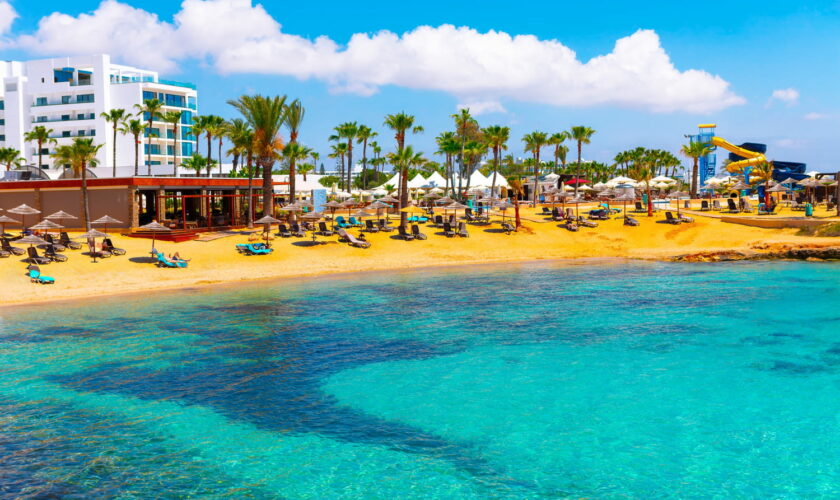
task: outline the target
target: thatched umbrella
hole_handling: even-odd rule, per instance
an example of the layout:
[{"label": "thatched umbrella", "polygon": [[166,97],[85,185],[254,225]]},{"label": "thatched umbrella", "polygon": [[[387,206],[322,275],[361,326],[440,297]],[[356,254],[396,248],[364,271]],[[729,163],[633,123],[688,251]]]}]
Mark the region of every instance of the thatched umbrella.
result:
[{"label": "thatched umbrella", "polygon": [[502,200],[496,204],[495,207],[496,209],[501,211],[502,219],[502,223],[506,222],[505,221],[506,214],[506,210],[514,207],[514,205],[510,204],[507,200]]},{"label": "thatched umbrella", "polygon": [[96,258],[97,254],[95,246],[95,238],[106,238],[108,235],[95,229],[89,231],[80,235],[80,238],[85,238],[90,246],[90,250],[92,253],[93,258],[93,262],[96,263]]},{"label": "thatched umbrella", "polygon": [[66,212],[62,211],[57,212],[52,214],[45,217],[47,219],[53,220],[54,219],[58,221],[58,224],[63,224],[64,219],[78,219],[78,217],[72,215]]},{"label": "thatched umbrella", "polygon": [[36,215],[41,213],[41,211],[29,206],[25,204],[23,204],[11,209],[7,212],[23,216],[22,217],[22,234],[27,228],[25,222],[25,216],[30,215]]},{"label": "thatched umbrella", "polygon": [[107,215],[106,215],[92,222],[91,221],[91,225],[96,225],[103,224],[103,232],[107,234],[107,224],[120,224],[123,222]]},{"label": "thatched umbrella", "polygon": [[141,226],[138,229],[149,231],[152,231],[153,237],[152,248],[151,248],[153,255],[156,250],[155,248],[156,232],[169,232],[173,231],[169,228],[160,224],[156,221],[152,221],[151,223]]},{"label": "thatched umbrella", "polygon": [[268,216],[264,216],[258,220],[254,221],[254,224],[261,224],[265,226],[264,231],[264,236],[266,247],[270,247],[269,238],[271,231],[271,224],[278,224],[282,222],[274,217]]},{"label": "thatched umbrella", "polygon": [[7,235],[5,232],[5,224],[20,224],[21,222],[7,216],[3,215],[0,218],[0,237],[6,237]]},{"label": "thatched umbrella", "polygon": [[376,210],[377,217],[379,217],[380,211],[383,209],[392,208],[392,205],[385,203],[380,200],[376,200],[365,208],[367,210]]},{"label": "thatched umbrella", "polygon": [[332,218],[334,218],[335,214],[335,211],[339,208],[341,208],[341,202],[331,201],[326,203],[323,206],[326,208],[330,209]]},{"label": "thatched umbrella", "polygon": [[64,227],[47,219],[45,219],[40,222],[30,227],[29,229],[33,229],[41,231],[42,230],[48,233],[52,229],[60,229]]},{"label": "thatched umbrella", "polygon": [[457,219],[457,211],[460,210],[464,210],[469,207],[456,201],[444,206],[444,211],[445,215],[448,210],[453,210],[455,213]]},{"label": "thatched umbrella", "polygon": [[624,220],[628,218],[626,207],[627,207],[627,202],[635,202],[636,198],[635,194],[631,194],[626,192],[616,197],[612,201],[620,202],[624,203],[623,210],[623,214]]},{"label": "thatched umbrella", "polygon": [[811,188],[816,188],[821,186],[821,183],[817,179],[810,177],[797,182],[800,185],[806,187],[806,196],[807,194],[809,199],[813,204],[813,198],[814,190]]},{"label": "thatched umbrella", "polygon": [[47,245],[48,243],[47,241],[35,235],[28,235],[16,241],[18,242],[16,243],[29,244],[31,248],[34,245],[40,246],[43,245]]}]

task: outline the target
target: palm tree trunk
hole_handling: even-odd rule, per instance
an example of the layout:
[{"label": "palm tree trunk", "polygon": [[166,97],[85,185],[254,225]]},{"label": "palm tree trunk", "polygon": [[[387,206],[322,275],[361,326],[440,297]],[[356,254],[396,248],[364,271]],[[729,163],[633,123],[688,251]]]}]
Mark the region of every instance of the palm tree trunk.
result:
[{"label": "palm tree trunk", "polygon": [[113,151],[112,149],[113,157],[113,177],[116,177],[117,159],[117,149],[116,145],[117,141],[117,134],[118,132],[116,120],[113,125]]},{"label": "palm tree trunk", "polygon": [[39,158],[38,163],[39,169],[43,169],[42,158],[42,147],[43,143],[40,139],[38,142],[37,140],[38,150],[38,156]]},{"label": "palm tree trunk", "polygon": [[539,148],[537,148],[534,153],[534,181],[533,202],[533,206],[536,207],[538,200],[539,169],[540,161]]},{"label": "palm tree trunk", "polygon": [[222,161],[222,138],[220,137],[218,138],[219,142],[218,144],[219,172],[221,176],[223,174]]},{"label": "palm tree trunk", "polygon": [[134,135],[135,162],[134,163],[134,175],[137,176],[139,175],[139,135]]},{"label": "palm tree trunk", "polygon": [[582,146],[582,142],[578,141],[577,147],[578,153],[578,158],[576,172],[575,176],[576,178],[575,189],[574,193],[576,199],[578,196],[578,187],[580,183],[579,181],[580,177],[581,160]]},{"label": "palm tree trunk", "polygon": [[521,224],[519,200],[519,199],[518,195],[514,196],[515,219],[515,220],[517,231]]},{"label": "palm tree trunk", "polygon": [[348,138],[348,147],[347,154],[348,158],[347,175],[347,182],[348,190],[347,188],[348,194],[352,189],[352,176],[353,164],[352,157],[353,159],[352,142],[352,138]]},{"label": "palm tree trunk", "polygon": [[367,189],[367,160],[366,155],[367,139],[364,139],[363,144],[363,163],[362,180],[362,189],[365,190]]},{"label": "palm tree trunk", "polygon": [[493,147],[494,161],[493,176],[491,184],[491,188],[490,199],[494,198],[495,194],[496,179],[499,162],[499,149],[498,145]]},{"label": "palm tree trunk", "polygon": [[247,163],[248,173],[248,223],[247,225],[249,229],[253,227],[254,214],[253,199],[253,162],[251,158],[249,158]]},{"label": "palm tree trunk", "polygon": [[[290,203],[295,203],[296,199],[296,181],[295,183],[296,170],[295,159],[290,157],[289,164],[289,183]],[[291,211],[290,217],[293,222],[295,219],[295,213]]]},{"label": "palm tree trunk", "polygon": [[405,165],[400,172],[400,186],[401,190],[400,195],[400,225],[404,227],[406,223],[407,213],[402,211],[402,209],[408,206],[408,196],[407,183],[408,169]]},{"label": "palm tree trunk", "polygon": [[153,122],[151,118],[148,123],[147,140],[147,175],[151,177],[151,141],[152,135],[151,131]]},{"label": "palm tree trunk", "polygon": [[83,202],[84,219],[86,231],[91,231],[91,222],[89,205],[88,190],[87,181],[86,162],[83,161],[81,167],[82,167],[81,176],[81,182]]},{"label": "palm tree trunk", "polygon": [[174,125],[174,139],[173,162],[173,176],[177,177],[178,159],[178,125],[176,122]]},{"label": "palm tree trunk", "polygon": [[273,190],[272,170],[273,160],[269,157],[262,157],[259,162],[261,164],[263,171],[263,216],[267,215],[274,216]]},{"label": "palm tree trunk", "polygon": [[211,145],[212,136],[208,133],[206,133],[207,141],[207,158],[208,162],[207,167],[207,178],[211,177],[211,149],[212,143]]},{"label": "palm tree trunk", "polygon": [[648,216],[651,217],[653,216],[653,209],[651,193],[649,181],[649,179],[648,179],[646,191],[647,195],[647,204]]},{"label": "palm tree trunk", "polygon": [[698,184],[698,172],[699,168],[698,163],[698,158],[694,157],[690,192],[691,190],[691,198],[695,198],[697,194]]}]

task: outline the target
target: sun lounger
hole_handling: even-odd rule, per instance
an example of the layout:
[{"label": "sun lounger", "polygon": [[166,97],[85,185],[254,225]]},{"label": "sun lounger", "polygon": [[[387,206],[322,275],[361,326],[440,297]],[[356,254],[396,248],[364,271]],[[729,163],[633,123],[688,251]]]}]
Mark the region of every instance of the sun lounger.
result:
[{"label": "sun lounger", "polygon": [[678,217],[678,220],[683,223],[693,223],[695,219],[691,217],[684,214],[680,213]]},{"label": "sun lounger", "polygon": [[0,241],[1,244],[0,249],[9,253],[15,255],[19,256],[24,254],[25,252],[24,250],[18,247],[11,246],[7,238],[1,238]]},{"label": "sun lounger", "polygon": [[770,215],[774,214],[776,209],[778,205],[773,205],[768,211],[766,204],[762,203],[758,204],[758,209],[757,214],[760,215]]},{"label": "sun lounger", "polygon": [[507,234],[509,235],[513,232],[516,232],[516,228],[511,224],[507,222],[503,222],[501,225],[502,230]]},{"label": "sun lounger", "polygon": [[369,219],[365,221],[365,227],[364,231],[371,233],[376,233],[380,231],[380,229],[377,224],[376,226],[374,223],[375,222]]},{"label": "sun lounger", "polygon": [[463,237],[469,237],[469,234],[467,230],[466,223],[464,222],[459,222],[458,227],[458,236]]},{"label": "sun lounger", "polygon": [[673,213],[669,211],[666,211],[665,214],[666,218],[666,222],[672,224],[678,224],[681,222],[679,218],[674,217]]},{"label": "sun lounger", "polygon": [[456,234],[452,227],[451,223],[449,222],[444,222],[443,225],[444,235],[448,237],[454,237]]},{"label": "sun lounger", "polygon": [[60,235],[59,243],[69,249],[74,250],[78,250],[82,248],[82,244],[71,240],[67,232],[61,232]]},{"label": "sun lounger", "polygon": [[434,223],[435,227],[442,228],[444,223],[442,215],[437,215],[435,216],[434,217]]},{"label": "sun lounger", "polygon": [[27,275],[32,283],[43,284],[52,284],[55,282],[54,278],[47,276],[41,275],[40,268],[36,265],[31,265],[27,267]]},{"label": "sun lounger", "polygon": [[574,232],[575,232],[579,231],[579,227],[575,220],[569,219],[565,221],[564,227],[568,230]]},{"label": "sun lounger", "polygon": [[700,211],[710,211],[710,206],[708,200],[702,200],[701,203]]},{"label": "sun lounger", "polygon": [[350,224],[345,220],[343,216],[339,216],[335,218],[335,225],[340,228],[346,228],[351,227],[351,224]]},{"label": "sun lounger", "polygon": [[416,240],[425,240],[427,239],[427,235],[421,232],[419,227],[417,224],[413,224],[412,227],[412,237],[413,235]]},{"label": "sun lounger", "polygon": [[52,235],[48,233],[43,234],[43,239],[48,243],[54,246],[54,250],[58,252],[63,252],[66,250],[66,246],[63,245],[54,241],[54,239]]},{"label": "sun lounger", "polygon": [[121,256],[126,254],[125,250],[121,248],[114,247],[112,242],[110,238],[104,238],[102,244],[102,250],[109,252],[113,255],[117,256]]},{"label": "sun lounger", "polygon": [[716,200],[712,200],[712,210],[715,211],[721,211],[722,209],[721,205],[719,200],[715,199]]},{"label": "sun lounger", "polygon": [[359,239],[342,228],[338,230],[339,238],[347,242],[352,246],[360,248],[368,248],[372,245],[370,242]]},{"label": "sun lounger", "polygon": [[0,250],[0,258],[7,258],[11,256],[11,253],[4,250]]},{"label": "sun lounger", "polygon": [[88,239],[87,243],[89,250],[89,256],[97,258],[102,258],[102,259],[111,257],[113,255],[109,251],[101,250],[97,251],[95,247],[94,239]]},{"label": "sun lounger", "polygon": [[398,227],[398,234],[400,238],[406,241],[411,241],[415,239],[413,235],[407,232],[406,227],[402,225]]},{"label": "sun lounger", "polygon": [[329,229],[326,224],[325,222],[321,221],[322,222],[318,222],[318,229],[317,234],[321,235],[322,236],[331,236],[335,234],[335,231]]},{"label": "sun lounger", "polygon": [[632,217],[628,216],[624,218],[624,220],[623,224],[627,226],[635,227],[640,225],[640,222],[636,219]]},{"label": "sun lounger", "polygon": [[239,252],[245,255],[267,255],[272,253],[274,250],[263,243],[257,243],[255,244],[237,244],[236,247]]},{"label": "sun lounger", "polygon": [[171,260],[166,257],[163,253],[157,251],[157,266],[167,268],[185,268],[188,266],[188,262],[184,260]]},{"label": "sun lounger", "polygon": [[550,210],[548,207],[543,206],[542,209],[542,215],[547,215],[551,216],[553,215],[552,211],[557,209]]},{"label": "sun lounger", "polygon": [[56,252],[54,244],[49,244],[45,249],[44,253],[44,257],[48,258],[53,262],[66,262],[69,258]]},{"label": "sun lounger", "polygon": [[348,222],[350,226],[355,227],[363,227],[364,225],[355,217],[351,216]]},{"label": "sun lounger", "polygon": [[43,257],[39,255],[35,247],[30,246],[27,250],[27,255],[28,255],[26,260],[31,264],[45,265],[50,263],[51,261],[49,258]]},{"label": "sun lounger", "polygon": [[727,211],[731,213],[737,213],[740,211],[735,202],[732,198],[727,198],[727,203],[728,209]]},{"label": "sun lounger", "polygon": [[589,220],[609,220],[609,212],[604,209],[595,209],[589,211],[588,216]]},{"label": "sun lounger", "polygon": [[742,199],[742,211],[747,213],[751,213],[753,210],[752,206],[748,200]]},{"label": "sun lounger", "polygon": [[279,236],[285,238],[291,237],[292,235],[291,231],[289,231],[288,227],[284,224],[278,224],[278,229],[277,236]]},{"label": "sun lounger", "polygon": [[465,217],[468,222],[476,222],[476,218],[471,208],[466,208],[465,211]]},{"label": "sun lounger", "polygon": [[379,219],[379,227],[380,231],[387,232],[391,232],[395,230],[395,228],[394,227],[389,225],[386,219]]},{"label": "sun lounger", "polygon": [[635,204],[635,208],[632,212],[638,213],[642,213],[646,212],[646,210],[643,206],[641,201],[636,201]]},{"label": "sun lounger", "polygon": [[302,229],[299,223],[295,223],[291,224],[291,232],[293,236],[298,237],[305,237],[306,235],[305,231]]}]

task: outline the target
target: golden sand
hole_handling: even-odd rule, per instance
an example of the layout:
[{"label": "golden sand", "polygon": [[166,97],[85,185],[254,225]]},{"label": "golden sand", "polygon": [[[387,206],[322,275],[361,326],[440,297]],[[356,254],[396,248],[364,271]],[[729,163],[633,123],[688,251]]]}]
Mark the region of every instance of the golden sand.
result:
[{"label": "golden sand", "polygon": [[359,249],[337,242],[337,237],[317,238],[327,243],[309,246],[310,238],[275,239],[274,253],[267,256],[244,256],[235,251],[235,244],[247,242],[247,236],[241,235],[220,238],[209,242],[193,241],[181,243],[157,242],[157,248],[167,254],[175,252],[191,260],[187,269],[161,269],[147,262],[152,240],[114,236],[114,245],[127,249],[127,255],[94,262],[80,251],[67,250],[68,262],[41,266],[43,274],[54,277],[54,285],[33,285],[25,274],[26,265],[20,257],[0,259],[0,305],[103,296],[132,292],[148,292],[226,282],[243,282],[261,279],[453,265],[554,259],[614,257],[619,258],[658,259],[702,251],[743,250],[762,244],[792,244],[835,243],[837,239],[796,236],[797,229],[765,229],[725,223],[715,218],[695,217],[695,223],[677,225],[663,224],[661,212],[650,218],[643,214],[637,216],[641,227],[624,227],[621,218],[600,222],[597,228],[582,228],[575,234],[523,207],[524,227],[510,236],[498,231],[499,225],[468,225],[470,238],[447,238],[437,229],[424,225],[420,227],[428,236],[428,240],[407,242],[396,239],[395,232],[366,235],[373,246],[369,249]]}]

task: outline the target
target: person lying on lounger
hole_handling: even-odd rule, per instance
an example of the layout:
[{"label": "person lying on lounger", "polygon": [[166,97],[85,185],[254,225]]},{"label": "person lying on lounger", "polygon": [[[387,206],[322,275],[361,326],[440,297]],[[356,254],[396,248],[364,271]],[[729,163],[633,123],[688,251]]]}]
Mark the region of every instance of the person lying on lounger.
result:
[{"label": "person lying on lounger", "polygon": [[169,259],[173,261],[180,261],[187,262],[191,260],[192,259],[185,259],[180,256],[179,252],[175,252],[174,254],[169,255]]}]

